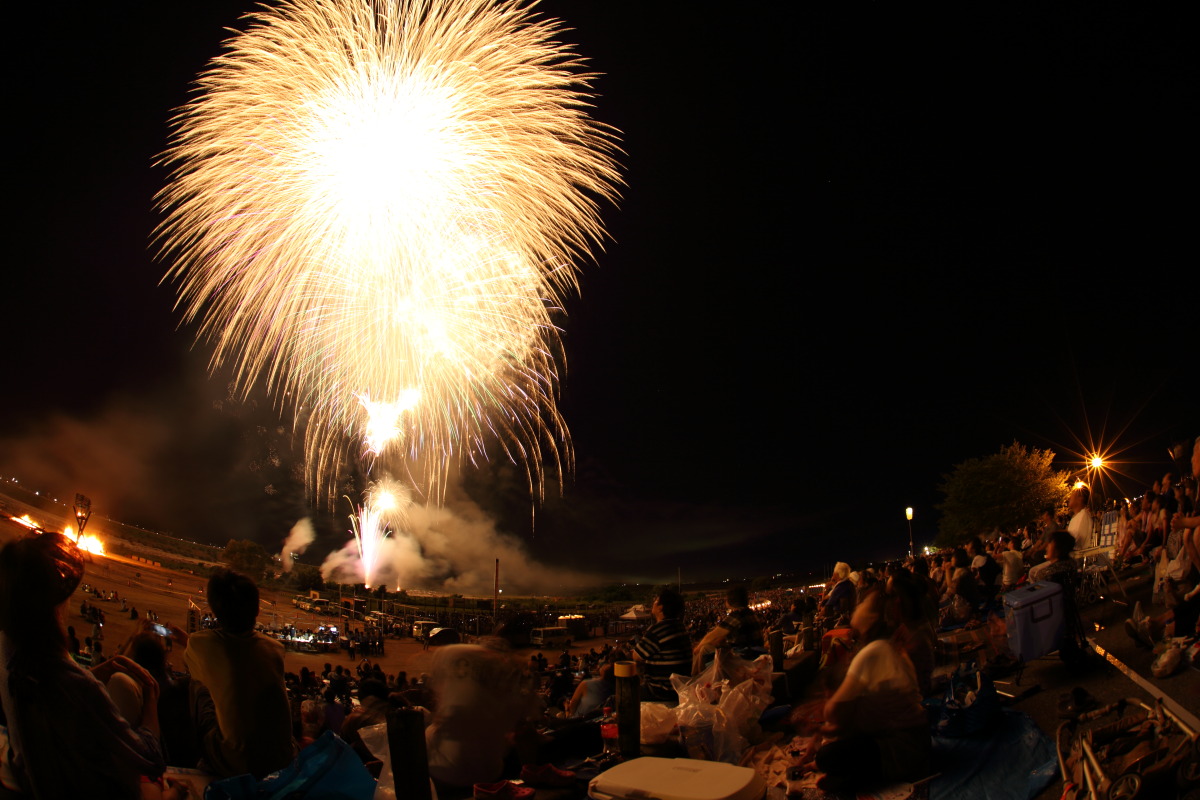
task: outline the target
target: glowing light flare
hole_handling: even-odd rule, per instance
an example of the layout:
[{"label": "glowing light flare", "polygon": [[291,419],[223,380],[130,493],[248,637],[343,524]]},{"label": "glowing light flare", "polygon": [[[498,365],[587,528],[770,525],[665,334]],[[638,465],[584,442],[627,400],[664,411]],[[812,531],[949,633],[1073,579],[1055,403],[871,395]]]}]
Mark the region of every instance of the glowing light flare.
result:
[{"label": "glowing light flare", "polygon": [[1090,469],[1101,469],[1104,465],[1104,461],[1102,457],[1098,455],[1094,455],[1090,461]]},{"label": "glowing light flare", "polygon": [[404,435],[402,424],[402,417],[405,412],[410,412],[416,407],[421,394],[416,388],[402,391],[397,402],[372,401],[368,395],[355,395],[366,415],[366,421],[363,425],[363,443],[367,453],[379,455],[388,444],[395,442],[402,443]]}]

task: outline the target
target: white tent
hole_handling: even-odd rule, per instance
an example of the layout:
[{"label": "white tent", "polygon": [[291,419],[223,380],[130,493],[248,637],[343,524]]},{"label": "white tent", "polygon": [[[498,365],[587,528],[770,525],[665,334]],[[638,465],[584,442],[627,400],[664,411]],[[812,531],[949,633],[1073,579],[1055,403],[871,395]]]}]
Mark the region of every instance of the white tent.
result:
[{"label": "white tent", "polygon": [[633,606],[625,613],[619,617],[623,620],[632,620],[637,621],[650,619],[651,615],[644,605],[639,604]]}]

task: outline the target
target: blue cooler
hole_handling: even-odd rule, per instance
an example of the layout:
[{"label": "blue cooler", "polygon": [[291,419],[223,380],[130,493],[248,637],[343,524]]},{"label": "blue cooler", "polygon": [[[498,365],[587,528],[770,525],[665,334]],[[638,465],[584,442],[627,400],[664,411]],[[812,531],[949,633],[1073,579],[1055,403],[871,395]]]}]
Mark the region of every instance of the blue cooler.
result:
[{"label": "blue cooler", "polygon": [[1023,586],[1004,595],[1004,604],[1008,643],[1015,657],[1021,661],[1027,662],[1045,655],[1059,648],[1065,625],[1064,602],[1061,585],[1051,582],[1045,582]]}]

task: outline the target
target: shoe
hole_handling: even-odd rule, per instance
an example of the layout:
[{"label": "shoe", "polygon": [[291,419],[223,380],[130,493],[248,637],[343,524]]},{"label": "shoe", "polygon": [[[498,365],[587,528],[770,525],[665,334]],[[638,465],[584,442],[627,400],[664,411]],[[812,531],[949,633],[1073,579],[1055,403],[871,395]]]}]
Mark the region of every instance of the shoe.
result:
[{"label": "shoe", "polygon": [[527,786],[519,785],[508,780],[503,780],[498,782],[476,783],[473,787],[473,794],[474,800],[530,800],[536,793],[534,788]]},{"label": "shoe", "polygon": [[573,786],[577,778],[573,771],[560,769],[551,764],[543,765],[523,765],[520,775],[521,781],[532,786],[542,788],[563,788]]}]

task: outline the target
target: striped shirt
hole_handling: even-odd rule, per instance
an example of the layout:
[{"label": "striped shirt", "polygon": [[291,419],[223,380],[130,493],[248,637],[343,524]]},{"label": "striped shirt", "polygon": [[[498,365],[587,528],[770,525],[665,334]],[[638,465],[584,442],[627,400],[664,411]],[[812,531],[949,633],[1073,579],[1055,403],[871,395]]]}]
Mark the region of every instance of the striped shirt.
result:
[{"label": "striped shirt", "polygon": [[692,653],[690,637],[681,620],[675,619],[665,619],[650,626],[634,648],[636,653],[644,663],[643,687],[648,700],[677,700],[676,694],[671,685],[670,674],[691,675]]}]

